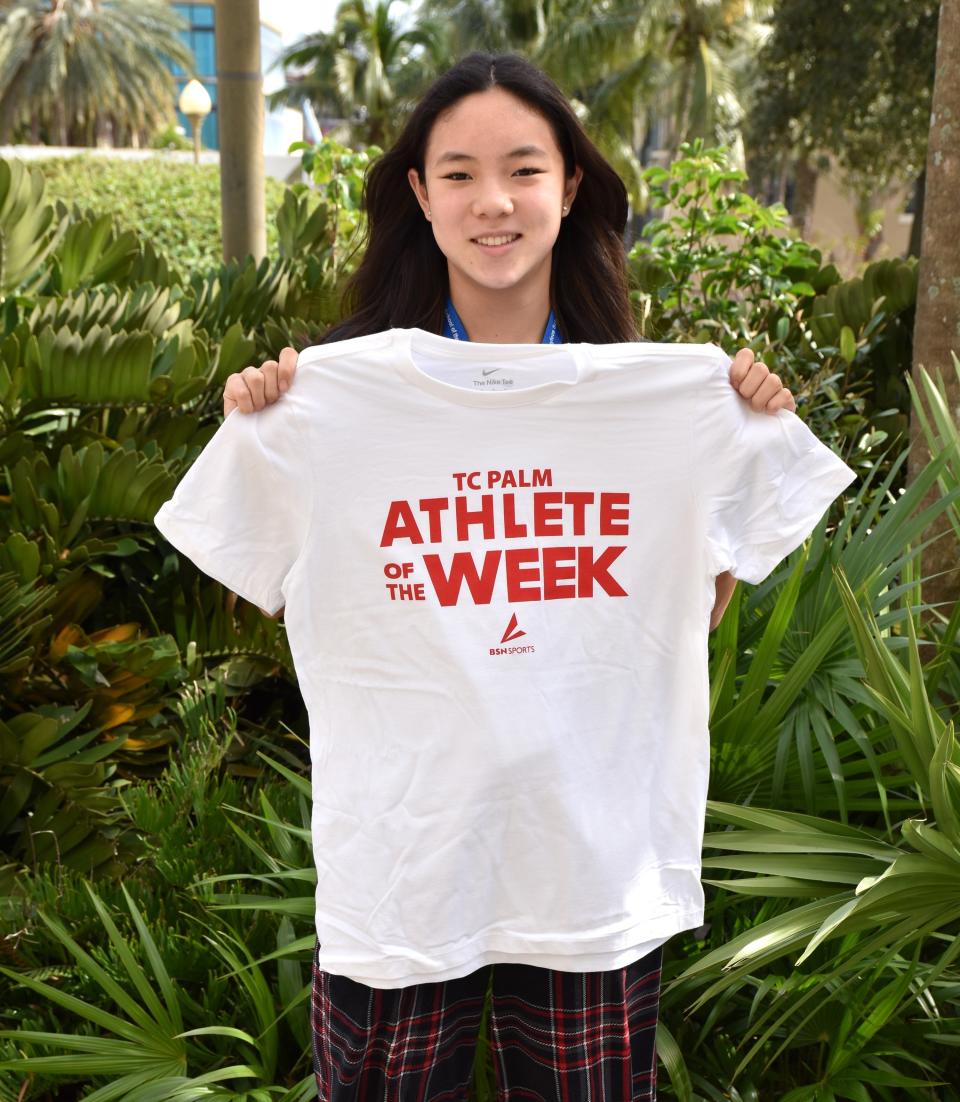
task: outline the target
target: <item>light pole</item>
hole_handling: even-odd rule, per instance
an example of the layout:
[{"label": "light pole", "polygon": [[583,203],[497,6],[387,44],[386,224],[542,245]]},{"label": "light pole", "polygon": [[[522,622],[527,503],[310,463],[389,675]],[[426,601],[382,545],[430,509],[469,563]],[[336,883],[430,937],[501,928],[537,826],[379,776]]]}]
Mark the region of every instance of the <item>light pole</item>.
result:
[{"label": "light pole", "polygon": [[200,140],[200,134],[204,118],[210,113],[212,104],[210,97],[203,85],[197,79],[191,79],[185,86],[181,93],[178,103],[179,110],[189,119],[192,128],[194,149],[194,163],[199,164]]}]

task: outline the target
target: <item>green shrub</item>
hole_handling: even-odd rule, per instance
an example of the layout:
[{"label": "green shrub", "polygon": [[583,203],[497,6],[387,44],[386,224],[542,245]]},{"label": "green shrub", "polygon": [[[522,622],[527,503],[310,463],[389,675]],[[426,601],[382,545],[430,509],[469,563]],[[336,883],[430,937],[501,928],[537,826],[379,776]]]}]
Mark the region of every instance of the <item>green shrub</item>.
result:
[{"label": "green shrub", "polygon": [[[100,213],[113,214],[122,228],[128,228],[149,239],[175,268],[185,273],[215,270],[222,264],[219,166],[169,160],[159,157],[133,160],[81,154],[75,157],[45,159],[35,162],[46,177],[48,197]],[[277,256],[277,235],[275,217],[285,194],[285,184],[268,176],[265,183],[268,256]]]},{"label": "green shrub", "polygon": [[176,125],[170,124],[156,132],[150,139],[150,148],[161,150],[171,149],[178,150],[188,150],[193,148],[193,142]]},{"label": "green shrub", "polygon": [[815,433],[862,473],[907,442],[910,403],[905,380],[911,370],[912,329],[917,287],[916,260],[886,260],[870,264],[859,277],[843,281],[833,264],[824,265],[821,252],[800,238],[790,225],[783,205],[764,206],[743,189],[747,174],[730,168],[725,150],[705,148],[700,140],[682,147],[680,156],[667,168],[655,166],[643,172],[657,217],[648,222],[629,253],[634,299],[644,334],[648,339],[712,341],[731,351],[747,345],[795,393],[799,411]]},{"label": "green shrub", "polygon": [[[312,891],[304,888],[304,917],[269,915],[276,894],[270,877],[249,877],[241,887],[222,885],[215,894],[198,880],[213,869],[244,867],[245,855],[267,852],[286,818],[302,825],[309,813],[297,786],[267,779],[257,788],[230,775],[225,766],[231,739],[207,721],[158,782],[131,790],[131,815],[143,833],[148,855],[120,880],[103,880],[95,889],[76,871],[46,869],[18,879],[0,912],[15,935],[7,938],[7,960],[17,971],[0,969],[0,982],[8,988],[0,1013],[0,1099],[6,1075],[31,1076],[29,1099],[62,1100],[66,1083],[110,1087],[127,1102],[138,1102],[149,1087],[159,1099],[178,1097],[176,1088],[195,1091],[182,1097],[203,1097],[202,1076],[238,1082],[234,1100],[268,1096],[245,1093],[258,1088],[293,1099],[313,1097],[308,1007],[312,928]],[[74,1053],[64,1061],[41,1056],[63,1043]],[[243,825],[233,830],[226,814],[228,800],[231,812]],[[204,705],[215,699],[200,692],[193,700]],[[261,878],[268,888],[256,908]],[[261,823],[262,811],[273,818]]]}]

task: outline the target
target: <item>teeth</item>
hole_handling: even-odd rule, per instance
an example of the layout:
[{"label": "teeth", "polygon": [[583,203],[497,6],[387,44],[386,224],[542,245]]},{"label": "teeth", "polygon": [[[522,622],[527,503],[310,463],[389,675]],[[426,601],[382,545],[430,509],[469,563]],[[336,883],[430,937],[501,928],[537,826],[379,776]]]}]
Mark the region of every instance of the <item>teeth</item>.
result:
[{"label": "teeth", "polygon": [[492,237],[486,237],[474,239],[479,243],[485,245],[496,246],[508,243],[518,238],[519,234],[508,235]]}]

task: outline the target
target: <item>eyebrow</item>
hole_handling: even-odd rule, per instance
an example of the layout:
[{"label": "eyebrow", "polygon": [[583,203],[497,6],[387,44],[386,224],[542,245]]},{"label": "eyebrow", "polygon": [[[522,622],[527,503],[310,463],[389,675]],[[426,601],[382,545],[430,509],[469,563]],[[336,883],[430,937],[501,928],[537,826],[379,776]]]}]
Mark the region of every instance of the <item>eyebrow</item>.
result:
[{"label": "eyebrow", "polygon": [[[548,156],[544,150],[534,145],[523,145],[503,155],[502,159],[507,159],[535,155]],[[457,151],[447,151],[439,156],[435,161],[437,165],[450,162],[475,161],[476,159],[468,154]]]}]

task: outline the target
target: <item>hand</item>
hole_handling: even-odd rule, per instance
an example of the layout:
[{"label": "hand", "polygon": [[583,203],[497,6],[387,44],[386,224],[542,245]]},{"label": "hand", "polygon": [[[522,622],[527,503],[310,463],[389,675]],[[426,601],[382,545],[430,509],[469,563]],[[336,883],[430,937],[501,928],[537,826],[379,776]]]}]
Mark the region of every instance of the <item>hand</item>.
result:
[{"label": "hand", "polygon": [[754,359],[754,354],[750,349],[742,348],[737,352],[730,369],[730,382],[741,397],[749,401],[754,410],[771,414],[784,408],[791,412],[796,412],[796,403],[790,390],[784,387],[779,377],[771,372],[765,365]]},{"label": "hand", "polygon": [[243,413],[256,412],[275,402],[292,384],[297,362],[298,352],[290,346],[281,349],[279,360],[268,360],[260,367],[248,366],[241,372],[231,374],[226,380],[223,397],[225,418],[235,407]]}]

